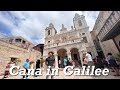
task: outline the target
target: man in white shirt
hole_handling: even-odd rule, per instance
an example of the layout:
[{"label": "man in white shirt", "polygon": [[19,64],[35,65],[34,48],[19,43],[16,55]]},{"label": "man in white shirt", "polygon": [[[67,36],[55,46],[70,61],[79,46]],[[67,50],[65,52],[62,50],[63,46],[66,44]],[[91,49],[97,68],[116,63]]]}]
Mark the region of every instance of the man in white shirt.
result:
[{"label": "man in white shirt", "polygon": [[91,65],[92,67],[94,65],[92,57],[88,52],[84,53],[86,54],[85,57],[87,61],[87,65],[90,66],[91,69]]}]

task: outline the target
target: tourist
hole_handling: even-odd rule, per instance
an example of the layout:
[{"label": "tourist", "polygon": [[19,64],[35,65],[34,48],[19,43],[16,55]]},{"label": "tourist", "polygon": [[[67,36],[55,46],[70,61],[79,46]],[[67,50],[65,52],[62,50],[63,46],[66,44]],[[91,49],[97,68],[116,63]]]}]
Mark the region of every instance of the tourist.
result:
[{"label": "tourist", "polygon": [[29,58],[28,60],[27,58],[23,65],[23,67],[26,71],[26,75],[23,75],[23,79],[27,79],[28,77],[27,72],[28,74],[28,70],[30,67],[29,62]]},{"label": "tourist", "polygon": [[[38,71],[36,69],[40,69],[40,63],[41,65],[39,58],[36,62],[36,67],[35,72]],[[34,76],[37,77],[37,75]]]},{"label": "tourist", "polygon": [[72,60],[72,66],[75,67],[75,60]]},{"label": "tourist", "polygon": [[8,77],[10,75],[9,70],[11,68],[12,64],[13,64],[15,63],[11,60],[7,65],[5,69],[5,70],[4,74],[3,79]]},{"label": "tourist", "polygon": [[59,60],[59,68],[61,68],[61,60]]},{"label": "tourist", "polygon": [[[52,72],[51,68],[52,70],[55,66],[55,59],[52,52],[49,52],[48,55],[49,55],[48,58],[47,57],[45,63],[48,69],[49,67],[51,71]],[[49,75],[46,75],[46,79],[48,79]],[[53,77],[55,76],[51,75],[51,79],[53,79]]]},{"label": "tourist", "polygon": [[94,65],[92,57],[87,51],[85,54],[85,58],[88,63],[87,64],[89,67],[90,65],[90,72],[93,65]]},{"label": "tourist", "polygon": [[120,74],[119,73],[118,64],[117,64],[115,59],[110,52],[109,54],[108,52],[107,56],[108,62],[109,62],[111,67],[115,74],[114,76],[119,76]]},{"label": "tourist", "polygon": [[67,60],[68,62],[67,57],[65,57],[64,60],[64,67],[68,66],[67,65]]},{"label": "tourist", "polygon": [[84,58],[83,62],[83,66],[87,66],[86,67],[88,66],[88,62],[86,58]]},{"label": "tourist", "polygon": [[68,58],[67,62],[67,66],[70,66],[71,62],[70,64],[70,58]]},{"label": "tourist", "polygon": [[98,56],[96,56],[97,64],[97,68],[99,68],[103,69],[104,67],[104,65],[101,58]]}]

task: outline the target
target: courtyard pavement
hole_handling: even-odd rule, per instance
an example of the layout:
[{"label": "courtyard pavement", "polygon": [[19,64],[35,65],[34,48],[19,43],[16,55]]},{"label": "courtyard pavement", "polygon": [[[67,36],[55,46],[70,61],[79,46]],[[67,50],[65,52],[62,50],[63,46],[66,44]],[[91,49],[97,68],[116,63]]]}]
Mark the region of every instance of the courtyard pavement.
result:
[{"label": "courtyard pavement", "polygon": [[[111,75],[111,72],[110,75],[106,76],[76,76],[72,75],[70,76],[66,76],[64,75],[62,70],[59,71],[59,76],[54,76],[54,79],[120,79],[120,76],[115,76]],[[46,79],[46,74],[45,76],[46,72],[44,71],[42,76],[35,77],[33,76],[29,76],[28,80],[29,79]],[[22,76],[11,76],[7,78],[5,79],[22,79]],[[3,76],[0,76],[0,78],[1,80]],[[49,78],[50,80],[50,75]]]}]

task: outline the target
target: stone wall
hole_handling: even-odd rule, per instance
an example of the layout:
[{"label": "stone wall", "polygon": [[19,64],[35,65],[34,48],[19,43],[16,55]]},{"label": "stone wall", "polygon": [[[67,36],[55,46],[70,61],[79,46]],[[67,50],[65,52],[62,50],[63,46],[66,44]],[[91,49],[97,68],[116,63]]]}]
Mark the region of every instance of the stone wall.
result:
[{"label": "stone wall", "polygon": [[30,51],[27,50],[14,45],[8,43],[3,41],[0,41],[0,73],[4,71],[3,70],[8,62],[10,61],[10,56],[14,56],[13,55],[18,57],[21,61],[21,65],[26,59],[29,59],[33,61],[37,61],[35,60],[41,57],[41,53],[38,51],[33,49]]},{"label": "stone wall", "polygon": [[102,42],[100,42],[100,44],[105,56],[108,54],[106,53],[112,53],[115,57],[118,52],[118,50],[114,43],[112,39]]},{"label": "stone wall", "polygon": [[116,43],[117,43],[117,44],[120,50],[120,43],[119,45],[120,41],[120,34],[114,38]]}]

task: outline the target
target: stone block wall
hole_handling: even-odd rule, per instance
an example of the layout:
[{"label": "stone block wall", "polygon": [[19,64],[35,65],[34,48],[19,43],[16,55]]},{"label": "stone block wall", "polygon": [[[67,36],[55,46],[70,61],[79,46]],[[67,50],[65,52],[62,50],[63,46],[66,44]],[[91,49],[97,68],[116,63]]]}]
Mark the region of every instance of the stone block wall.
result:
[{"label": "stone block wall", "polygon": [[6,65],[10,60],[10,56],[16,56],[21,60],[21,64],[27,59],[29,59],[33,61],[37,61],[35,60],[41,57],[41,53],[38,51],[33,49],[30,51],[27,50],[19,47],[11,44],[4,41],[1,41],[0,39],[0,73],[3,72],[4,69]]}]

